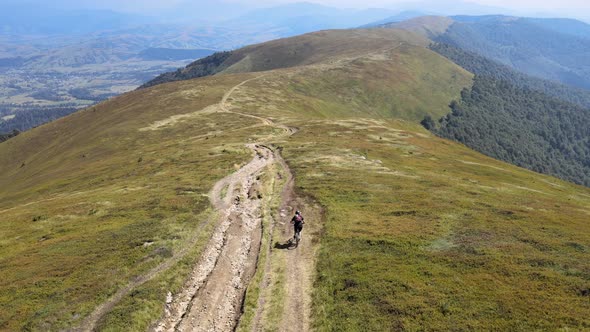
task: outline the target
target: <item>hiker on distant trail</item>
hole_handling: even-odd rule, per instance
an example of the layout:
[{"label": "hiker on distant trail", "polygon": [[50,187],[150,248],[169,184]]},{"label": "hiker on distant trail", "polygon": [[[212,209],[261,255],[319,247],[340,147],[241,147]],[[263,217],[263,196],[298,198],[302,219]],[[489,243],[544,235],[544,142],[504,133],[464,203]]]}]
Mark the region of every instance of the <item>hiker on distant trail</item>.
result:
[{"label": "hiker on distant trail", "polygon": [[304,223],[304,218],[299,210],[297,210],[294,216],[291,220],[291,222],[294,226],[294,235],[293,239],[297,242],[300,238],[300,234],[303,228]]}]

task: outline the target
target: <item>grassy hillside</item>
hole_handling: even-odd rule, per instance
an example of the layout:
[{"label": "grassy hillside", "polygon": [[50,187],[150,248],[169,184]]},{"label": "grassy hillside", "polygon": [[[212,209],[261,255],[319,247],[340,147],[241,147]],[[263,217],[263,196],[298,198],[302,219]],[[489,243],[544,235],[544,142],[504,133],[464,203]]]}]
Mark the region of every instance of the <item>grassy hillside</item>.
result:
[{"label": "grassy hillside", "polygon": [[428,40],[415,34],[404,31],[378,30],[334,30],[322,31],[245,47],[235,51],[218,53],[190,64],[186,68],[173,72],[163,74],[142,86],[147,87],[168,82],[195,78],[222,73],[252,72],[328,62],[331,58],[354,57],[359,55],[395,47],[403,43],[418,46],[424,46],[428,44]]},{"label": "grassy hillside", "polygon": [[[253,46],[227,68],[227,72],[286,68],[258,73],[227,74],[159,85],[131,93],[22,134],[0,144],[0,217],[3,229],[0,238],[0,304],[0,330],[60,330],[79,325],[97,306],[119,290],[129,289],[98,323],[98,330],[144,331],[163,315],[168,291],[177,294],[217,222],[207,196],[214,183],[253,158],[245,144],[267,139],[281,152],[295,176],[296,194],[316,212],[308,214],[309,223],[324,231],[310,234],[319,246],[311,306],[313,326],[318,331],[397,330],[447,330],[459,327],[522,330],[590,327],[588,313],[590,233],[588,227],[590,190],[492,160],[455,143],[432,136],[417,123],[425,115],[444,116],[448,104],[472,83],[472,75],[426,47],[427,43],[410,33],[384,29],[377,32],[322,32],[291,40]],[[272,285],[281,288],[283,266],[272,258]],[[269,303],[282,309],[285,293],[275,292]],[[297,128],[287,137],[269,122]],[[258,303],[256,290],[246,300],[246,310]],[[279,326],[280,312],[262,329]],[[217,105],[225,94],[231,112]]]},{"label": "grassy hillside", "polygon": [[160,302],[168,290],[180,287],[189,268],[206,242],[212,226],[207,194],[214,182],[235,170],[235,166],[250,159],[250,153],[242,144],[255,134],[250,128],[256,121],[221,114],[207,113],[178,122],[174,127],[163,124],[161,129],[140,131],[155,122],[174,115],[194,112],[218,101],[228,87],[234,86],[239,78],[210,79],[209,85],[181,83],[138,94],[132,93],[22,134],[0,145],[0,211],[3,229],[0,241],[0,303],[7,303],[0,311],[0,330],[59,330],[81,321],[93,308],[129,282],[168,261],[178,260],[177,264],[142,290],[137,302],[131,302],[121,315],[126,318],[126,328],[144,329],[152,318],[161,315]]},{"label": "grassy hillside", "polygon": [[368,331],[486,329],[519,331],[568,329],[581,330],[590,328],[588,294],[590,267],[588,258],[590,235],[588,228],[590,190],[520,169],[482,156],[457,144],[435,138],[408,123],[355,119],[346,121],[319,121],[307,126],[292,140],[285,144],[285,155],[296,175],[299,190],[316,198],[326,209],[314,296],[314,328],[319,331]]},{"label": "grassy hillside", "polygon": [[[59,329],[79,323],[93,308],[129,282],[170,261],[178,260],[166,274],[146,284],[133,299],[114,310],[119,314],[105,320],[111,324],[139,330],[160,315],[160,303],[168,290],[177,290],[212,228],[206,193],[214,183],[250,157],[244,144],[257,135],[264,135],[268,129],[259,126],[256,120],[208,111],[198,111],[218,102],[230,88],[249,77],[243,74],[239,76],[217,76],[201,81],[186,81],[137,91],[22,134],[0,145],[0,186],[5,189],[0,195],[0,209],[5,228],[0,255],[2,262],[0,293],[4,303],[12,303],[11,307],[2,311],[1,326],[5,329]],[[409,33],[391,34],[389,45],[370,41],[354,50],[349,44],[340,57],[336,46],[344,40],[344,33],[337,32],[338,40],[329,45],[320,41],[331,39],[319,33],[315,46],[335,55],[325,63],[278,75],[281,79],[260,88],[308,95],[310,101],[321,104],[320,109],[309,109],[306,104],[291,104],[287,114],[304,118],[352,117],[364,114],[374,117],[397,116],[418,120],[426,114],[442,115],[448,102],[457,97],[460,90],[472,83],[468,73],[424,47],[402,44]],[[370,82],[366,77],[382,71],[379,81]],[[342,86],[330,86],[330,79],[338,80]],[[266,54],[263,46],[258,46],[260,54]],[[154,125],[157,130],[141,130]],[[179,114],[189,114],[178,118],[172,117]]]},{"label": "grassy hillside", "polygon": [[[281,78],[274,76],[251,82],[234,100],[250,113],[272,115],[275,120],[300,129],[288,140],[277,142],[295,175],[298,193],[313,198],[325,208],[313,300],[314,329],[320,331],[355,331],[485,329],[525,331],[565,328],[582,329],[590,327],[590,322],[584,313],[589,310],[588,293],[590,270],[587,259],[590,237],[588,226],[590,190],[506,164],[481,155],[461,145],[437,138],[411,122],[358,115],[354,117],[333,113],[328,116],[300,119],[305,109],[310,114],[322,113],[326,108],[324,99],[311,99],[305,91],[280,89]],[[289,76],[291,81],[315,79],[303,74]],[[306,105],[299,109],[293,105]]]}]

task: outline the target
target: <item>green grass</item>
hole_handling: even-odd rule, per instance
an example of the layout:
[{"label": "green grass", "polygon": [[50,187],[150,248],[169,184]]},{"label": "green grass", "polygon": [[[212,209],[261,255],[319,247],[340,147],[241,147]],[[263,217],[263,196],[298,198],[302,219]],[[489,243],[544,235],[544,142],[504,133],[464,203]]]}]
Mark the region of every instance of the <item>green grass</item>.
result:
[{"label": "green grass", "polygon": [[77,324],[95,307],[136,277],[163,263],[189,245],[196,246],[168,271],[134,291],[133,296],[126,298],[105,320],[104,326],[113,326],[128,330],[142,330],[160,315],[167,291],[178,289],[187,271],[194,263],[211,230],[211,225],[202,228],[208,218],[208,192],[214,183],[252,157],[242,143],[255,134],[249,127],[258,123],[254,120],[236,118],[223,113],[198,116],[157,131],[138,131],[154,122],[178,113],[194,112],[221,99],[224,90],[240,82],[228,78],[204,93],[203,99],[186,95],[202,87],[198,84],[189,84],[179,91],[169,87],[161,87],[168,97],[155,102],[143,99],[142,93],[130,94],[26,133],[0,146],[2,175],[0,182],[5,189],[0,196],[0,206],[3,231],[0,240],[0,303],[11,303],[0,311],[0,330],[58,330]]},{"label": "green grass", "polygon": [[[420,108],[412,96],[420,96],[431,115],[438,116],[462,85],[468,85],[471,79],[457,71],[453,81],[435,60],[429,65],[424,54],[412,60],[413,48],[400,51],[399,57],[419,63],[407,75],[412,78],[425,67],[432,70],[417,87],[430,85],[431,92],[412,90],[410,83],[400,79],[401,75],[384,75],[390,86],[401,85],[403,89],[386,89],[387,84],[371,86],[370,80],[380,78],[370,73],[391,70],[391,64],[360,60],[359,69],[352,65],[333,69],[318,67],[284,71],[252,82],[234,97],[243,110],[285,122],[300,129],[294,136],[279,142],[294,173],[299,191],[316,199],[326,210],[325,233],[322,238],[313,298],[314,329],[321,331],[449,330],[475,329],[519,330],[588,329],[590,322],[584,313],[590,309],[587,294],[590,278],[588,220],[590,213],[590,190],[502,163],[476,153],[460,145],[436,138],[416,124],[421,115],[412,111]],[[400,104],[399,113],[386,113],[389,97]],[[270,306],[279,320],[281,310],[279,301]],[[381,91],[383,98],[374,97],[376,89]],[[278,323],[269,319],[269,330]],[[406,64],[401,70],[407,70],[413,66]]]},{"label": "green grass", "polygon": [[[590,328],[590,321],[585,313],[590,310],[587,294],[590,279],[588,219],[590,214],[590,190],[527,171],[484,157],[459,145],[435,138],[414,125],[402,122],[361,120],[355,123],[328,121],[307,125],[285,145],[285,155],[297,177],[298,189],[313,196],[327,209],[327,219],[317,269],[318,275],[314,292],[314,328],[319,331],[350,331],[488,329],[529,331],[567,328],[579,330]],[[314,145],[306,144],[314,136]]]},{"label": "green grass", "polygon": [[343,64],[335,65],[322,64],[276,72],[253,81],[244,88],[250,91],[248,97],[240,99],[241,93],[235,94],[234,99],[240,102],[240,107],[254,114],[277,117],[316,119],[368,117],[381,118],[398,118],[416,122],[421,121],[425,115],[430,115],[434,118],[439,118],[448,113],[448,104],[452,100],[460,97],[460,90],[472,85],[472,75],[464,70],[431,51],[422,47],[404,44],[394,49],[384,51],[388,58],[383,59],[376,55],[347,60]]},{"label": "green grass", "polygon": [[208,220],[201,228],[197,228],[197,238],[195,242],[191,243],[188,247],[190,249],[185,257],[155,278],[136,288],[110,311],[98,324],[98,329],[105,331],[146,331],[154,321],[154,318],[158,317],[162,314],[163,306],[163,301],[166,297],[167,292],[174,294],[179,292],[185,281],[185,276],[191,272],[195,263],[199,258],[215,227],[215,214],[209,213],[205,213],[196,219]]},{"label": "green grass", "polygon": [[[322,32],[299,41],[302,48],[310,42],[315,49],[303,63],[311,66],[274,71],[238,89],[229,101],[240,111],[263,116],[299,129],[295,135],[276,140],[295,176],[298,193],[322,205],[325,214],[312,301],[313,327],[317,331],[398,330],[523,330],[589,329],[590,235],[587,222],[590,217],[590,190],[495,161],[456,144],[432,136],[417,124],[424,114],[440,116],[463,87],[471,85],[471,75],[425,48],[406,33],[400,38],[385,37],[394,32],[381,30],[375,39],[356,47],[341,47],[347,32],[334,32],[335,43],[322,44]],[[244,145],[282,131],[263,126],[256,119],[219,112],[193,113],[217,102],[228,89],[258,74],[238,74],[163,85],[125,95],[82,112],[22,134],[0,145],[0,215],[0,304],[0,330],[62,330],[79,324],[94,308],[137,277],[183,254],[169,269],[131,291],[99,324],[101,330],[144,330],[162,315],[166,293],[178,291],[212,231],[207,194],[215,182],[252,158]],[[262,277],[257,274],[247,300],[246,327],[259,293],[271,294],[264,316],[265,330],[280,326],[285,292],[284,253],[273,253],[271,264],[273,282],[264,291],[257,287]],[[140,130],[165,120],[171,120],[157,130]],[[251,59],[254,66],[270,54],[259,50],[263,56]],[[280,66],[301,64],[287,61]],[[284,47],[284,41],[271,46]]]}]

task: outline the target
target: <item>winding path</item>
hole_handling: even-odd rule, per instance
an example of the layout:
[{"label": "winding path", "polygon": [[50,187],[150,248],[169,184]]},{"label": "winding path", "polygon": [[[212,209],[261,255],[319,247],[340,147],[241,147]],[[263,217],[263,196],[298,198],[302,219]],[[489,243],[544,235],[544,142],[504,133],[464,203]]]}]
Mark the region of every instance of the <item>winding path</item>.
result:
[{"label": "winding path", "polygon": [[[200,261],[194,268],[182,291],[173,298],[169,297],[164,318],[160,320],[154,330],[159,332],[168,331],[233,331],[237,326],[241,313],[241,308],[247,287],[256,270],[257,259],[261,249],[263,201],[259,196],[261,174],[267,166],[278,162],[289,175],[288,184],[292,186],[292,176],[279,154],[260,143],[247,145],[254,153],[253,160],[233,174],[226,177],[215,184],[210,194],[211,202],[219,214],[220,222]],[[244,81],[230,89],[222,98],[219,108],[224,112],[259,120],[265,125],[282,129],[283,134],[271,135],[263,141],[280,138],[295,133],[296,130],[263,117],[231,110],[228,101],[232,94],[247,83],[265,76],[261,75]],[[298,302],[305,297],[296,297]],[[308,330],[305,328],[298,331]]]},{"label": "winding path", "polygon": [[[263,200],[259,196],[261,175],[268,166],[278,162],[287,173],[288,179],[284,192],[292,192],[293,178],[287,166],[278,153],[260,143],[246,145],[252,150],[254,155],[251,161],[234,173],[217,182],[209,194],[210,200],[216,211],[217,226],[199,261],[194,267],[180,293],[175,295],[168,293],[164,317],[153,327],[153,331],[233,331],[237,326],[241,313],[241,308],[247,287],[251,278],[255,274],[258,255],[261,249]],[[74,331],[93,331],[100,320],[118,303],[133,290],[168,269],[185,256],[189,248],[196,242],[199,230],[207,224],[209,220],[195,230],[195,234],[189,243],[169,260],[132,281],[95,309]],[[291,307],[301,307],[309,302],[309,297],[302,293],[302,288],[310,288],[312,284],[306,285],[297,284],[306,274],[300,271],[301,266],[314,264],[310,261],[288,265],[287,283],[292,284],[289,288],[289,298],[285,299],[285,312],[289,313]],[[295,133],[296,129],[275,123],[270,119],[231,110],[228,101],[234,92],[249,82],[266,76],[262,75],[243,81],[225,93],[218,106],[221,111],[260,120],[264,125],[282,129],[282,134],[270,135],[262,141],[281,138]],[[286,321],[282,325],[286,327],[293,322],[298,322],[285,330],[300,331],[309,330],[308,324],[309,310],[300,309],[302,317],[286,317]],[[293,197],[283,195],[283,210]],[[286,237],[290,229],[287,225],[283,231]],[[303,246],[310,240],[303,239]],[[264,249],[271,251],[270,247]],[[280,224],[288,224],[284,221]]]},{"label": "winding path", "polygon": [[273,154],[270,149],[257,145],[249,145],[256,152],[252,161],[233,174],[223,179],[216,184],[210,194],[210,199],[219,213],[221,221],[209,243],[201,260],[194,268],[181,293],[167,304],[165,317],[157,324],[156,331],[232,331],[239,318],[242,300],[247,284],[255,271],[256,259],[260,248],[261,226],[261,200],[257,197],[256,188],[258,184],[258,177],[265,167],[274,161]]}]

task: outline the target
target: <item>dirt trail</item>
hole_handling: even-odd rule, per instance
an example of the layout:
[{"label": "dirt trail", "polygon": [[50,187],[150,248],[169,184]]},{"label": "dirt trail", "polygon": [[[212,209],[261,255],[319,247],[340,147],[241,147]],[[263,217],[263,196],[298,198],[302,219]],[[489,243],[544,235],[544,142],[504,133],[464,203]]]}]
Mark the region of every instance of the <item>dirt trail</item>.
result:
[{"label": "dirt trail", "polygon": [[[274,161],[273,153],[267,148],[257,145],[250,145],[255,152],[254,159],[235,173],[218,182],[210,194],[211,200],[219,212],[221,221],[205,251],[200,262],[192,272],[182,292],[167,304],[166,315],[155,328],[156,331],[231,331],[239,318],[242,297],[249,280],[255,270],[256,259],[258,254],[261,234],[261,221],[260,212],[262,201],[258,198],[257,185],[259,176],[265,167]],[[226,190],[226,196],[221,195]]]},{"label": "dirt trail", "polygon": [[[311,329],[310,319],[311,297],[315,259],[315,254],[317,247],[312,240],[321,226],[317,223],[311,227],[306,227],[306,232],[297,248],[290,247],[284,258],[285,274],[284,284],[286,296],[283,300],[283,309],[282,318],[278,330],[283,331],[303,332]],[[274,227],[280,228],[281,241],[287,241],[293,234],[293,228],[289,221],[295,209],[301,209],[304,215],[308,212],[312,213],[312,208],[306,209],[304,202],[296,197],[294,187],[294,178],[287,164],[277,150],[272,162],[278,162],[283,170],[283,176],[286,176],[286,181],[281,194],[281,203],[279,215],[279,220],[273,220],[270,226],[272,235]],[[251,81],[264,77],[265,74],[243,82],[230,90],[224,97],[220,105],[223,111],[260,120],[263,124],[282,129],[284,134],[265,139],[278,138],[295,134],[298,129],[277,123],[269,119],[255,115],[242,113],[231,110],[227,103],[230,96],[240,87]],[[265,324],[264,319],[265,311],[269,309],[264,306],[266,299],[263,291],[258,300],[258,306],[251,329],[255,331],[263,330]],[[268,248],[259,248],[259,250],[267,250],[267,264],[263,265],[265,280],[263,284],[269,285],[271,281],[270,263],[273,255],[273,242],[272,237]],[[315,211],[316,222],[318,222],[320,215],[319,211]],[[272,295],[267,293],[266,298]]]},{"label": "dirt trail", "polygon": [[[284,133],[270,135],[260,143],[247,145],[253,152],[254,158],[239,170],[216,183],[209,195],[217,214],[216,219],[218,224],[198,263],[194,267],[181,292],[175,295],[167,294],[164,317],[151,329],[155,331],[233,331],[238,323],[247,286],[256,269],[258,256],[261,249],[263,201],[261,197],[261,174],[273,163],[280,164],[288,179],[283,191],[283,202],[281,206],[281,221],[274,220],[272,227],[279,226],[285,239],[290,237],[292,232],[288,216],[294,203],[293,188],[293,177],[278,151],[273,151],[262,143],[268,140],[277,139],[294,134],[296,130],[263,117],[234,111],[228,101],[233,93],[247,83],[266,75],[262,75],[242,82],[228,91],[217,106],[221,111],[260,120],[265,125],[281,129]],[[313,256],[310,237],[304,236],[299,248],[290,252],[286,266],[287,276],[286,284],[288,296],[285,300],[281,331],[308,331],[311,281],[311,271],[313,267]],[[195,231],[195,236],[185,248],[172,258],[144,275],[138,277],[120,290],[108,300],[96,308],[75,331],[93,331],[100,320],[131,291],[169,268],[183,257],[196,240],[199,231]],[[258,308],[257,316],[263,317],[263,308]],[[272,251],[270,246],[263,250]]]},{"label": "dirt trail", "polygon": [[[167,300],[165,316],[153,330],[157,331],[233,331],[237,326],[241,313],[241,309],[247,286],[255,271],[261,243],[263,202],[260,191],[262,186],[259,182],[263,171],[270,165],[279,162],[288,173],[286,165],[278,153],[260,143],[247,145],[255,154],[252,161],[233,174],[217,182],[210,193],[210,199],[219,214],[219,224],[199,263],[194,268],[182,291],[173,298],[170,293]],[[232,94],[242,86],[251,81],[263,77],[259,76],[242,82],[231,89],[224,95],[219,105],[222,111],[260,120],[264,125],[282,129],[283,134],[269,136],[266,140],[293,134],[295,130],[266,118],[231,110],[228,101]],[[293,300],[300,302],[299,306],[304,307],[305,295],[294,293]],[[292,177],[289,172],[289,182],[292,186]],[[305,324],[306,319],[301,319],[301,324]],[[297,331],[304,331],[308,328],[304,328]],[[293,271],[294,274],[301,271]]]},{"label": "dirt trail", "polygon": [[[264,269],[260,293],[255,314],[249,330],[254,332],[265,330],[289,331],[298,332],[311,330],[311,292],[313,284],[315,257],[318,246],[314,238],[319,237],[321,210],[295,195],[294,178],[288,166],[278,152],[274,157],[282,169],[281,174],[287,178],[281,192],[281,202],[278,215],[272,222],[270,233],[278,237],[270,241],[267,249],[267,260],[265,265],[258,267]],[[302,234],[302,238],[298,248],[288,244],[293,234],[293,227],[290,222],[296,208],[301,210],[307,221]],[[277,326],[270,321],[274,319],[269,316],[269,312],[274,310],[270,304],[275,296],[274,292],[280,292],[285,295],[281,299],[280,319]],[[282,277],[272,272],[273,264],[277,264],[285,270]],[[281,277],[283,281],[278,281]],[[272,230],[276,227],[277,231]]]},{"label": "dirt trail", "polygon": [[312,212],[310,207],[306,207],[302,201],[297,199],[295,195],[294,184],[294,178],[283,158],[279,160],[288,175],[288,180],[284,188],[282,195],[282,203],[279,214],[284,224],[281,229],[283,239],[291,237],[293,233],[293,228],[289,222],[294,209],[299,209],[307,219],[307,224],[304,228],[299,246],[287,254],[286,271],[286,295],[281,323],[279,327],[279,331],[299,331],[301,332],[310,331],[310,324],[311,292],[312,288],[316,246],[311,241],[316,234],[311,230],[319,228],[317,214],[315,214],[317,220],[311,220]]}]

